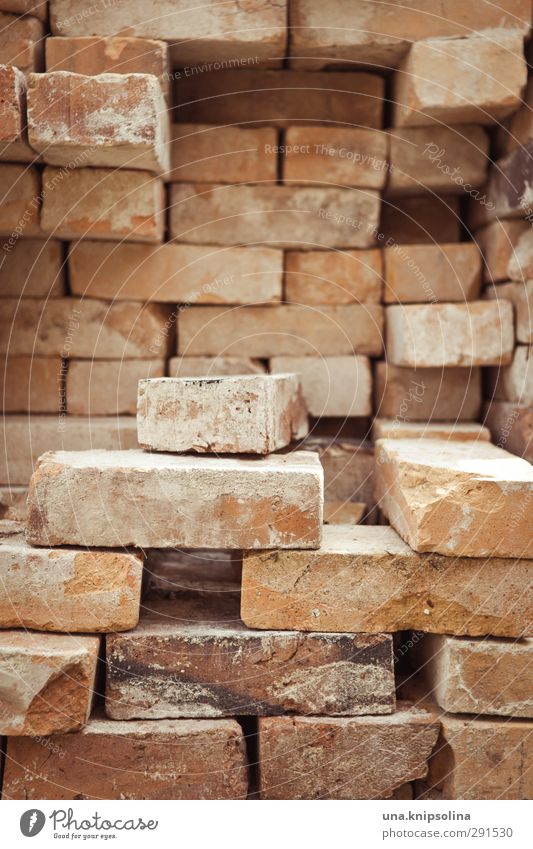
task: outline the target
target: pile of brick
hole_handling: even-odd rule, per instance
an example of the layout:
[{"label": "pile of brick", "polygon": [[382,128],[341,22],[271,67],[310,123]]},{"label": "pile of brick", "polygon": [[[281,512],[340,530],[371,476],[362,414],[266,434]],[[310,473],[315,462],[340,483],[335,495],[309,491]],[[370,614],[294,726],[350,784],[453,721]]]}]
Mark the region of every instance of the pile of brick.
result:
[{"label": "pile of brick", "polygon": [[87,5],[78,0],[0,0],[0,384],[0,735],[4,735],[4,798],[527,798],[531,794],[532,620],[533,307],[531,0],[456,2],[381,3],[374,0],[260,0],[250,9],[235,0],[194,9],[174,0],[161,0],[153,15],[137,0]]}]

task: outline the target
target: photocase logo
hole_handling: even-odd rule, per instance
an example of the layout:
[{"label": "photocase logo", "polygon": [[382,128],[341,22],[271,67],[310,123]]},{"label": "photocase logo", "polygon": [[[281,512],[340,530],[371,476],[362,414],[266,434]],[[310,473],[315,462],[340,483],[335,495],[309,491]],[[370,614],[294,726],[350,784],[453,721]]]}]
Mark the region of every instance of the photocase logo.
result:
[{"label": "photocase logo", "polygon": [[23,835],[27,837],[33,837],[40,833],[44,826],[46,821],[45,815],[41,810],[35,809],[30,809],[22,814],[20,821],[20,829]]}]

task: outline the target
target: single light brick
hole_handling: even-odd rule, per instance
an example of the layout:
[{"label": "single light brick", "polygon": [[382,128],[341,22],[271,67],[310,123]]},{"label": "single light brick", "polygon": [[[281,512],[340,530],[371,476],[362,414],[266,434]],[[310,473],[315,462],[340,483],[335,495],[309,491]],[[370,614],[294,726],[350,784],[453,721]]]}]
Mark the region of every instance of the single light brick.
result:
[{"label": "single light brick", "polygon": [[71,246],[68,261],[72,293],[91,298],[106,298],[112,300],[133,300],[178,303],[238,304],[281,301],[283,276],[283,255],[281,251],[265,247],[221,247],[165,243],[157,247],[137,244],[82,241]]},{"label": "single light brick", "polygon": [[0,521],[12,521],[25,523],[27,510],[26,511],[27,488],[16,486],[0,486]]},{"label": "single light brick", "polygon": [[108,415],[135,415],[137,410],[137,400],[138,384],[141,379],[163,377],[165,370],[165,360],[92,360],[88,361],[70,360],[66,380],[66,389],[67,407],[69,415],[103,416]]},{"label": "single light brick", "polygon": [[0,163],[0,197],[2,201],[0,208],[0,236],[5,238],[2,245],[2,253],[11,251],[21,237],[43,236],[39,220],[40,177],[36,168],[32,168],[21,164],[14,164]]},{"label": "single light brick", "polygon": [[303,127],[288,127],[280,152],[282,156],[282,173],[284,181],[298,184],[319,183],[366,188],[382,189],[385,185],[389,165],[388,160],[388,135],[379,131],[359,128]]},{"label": "single light brick", "polygon": [[137,625],[139,614],[143,560],[139,554],[120,551],[87,551],[63,548],[57,549],[31,548],[25,541],[22,533],[12,533],[0,538],[0,627],[65,632],[106,632],[127,630]]},{"label": "single light brick", "polygon": [[267,371],[266,367],[261,360],[241,357],[199,357],[174,357],[169,360],[168,369],[169,377],[195,377],[221,375],[236,375],[261,374]]},{"label": "single light brick", "polygon": [[507,269],[509,277],[513,280],[522,282],[533,278],[533,234],[531,230],[531,225],[529,224],[524,232],[519,237],[510,256]]},{"label": "single light brick", "polygon": [[292,441],[306,437],[308,430],[307,410],[302,395],[299,378],[293,373],[279,375],[249,375],[219,377],[146,379],[139,381],[137,410],[138,438],[140,446],[149,450],[173,452],[267,454],[285,447]]},{"label": "single light brick", "polygon": [[114,303],[73,297],[44,300],[26,298],[19,301],[15,298],[3,300],[0,315],[0,353],[12,355],[77,357],[92,359],[117,359],[132,358],[151,359],[164,356],[171,344],[173,324],[170,308],[160,304]]},{"label": "single light brick", "polygon": [[278,149],[278,134],[274,128],[241,128],[233,126],[220,126],[205,124],[173,124],[171,128],[171,161],[170,170],[164,178],[172,182],[221,183],[244,183],[277,182]]},{"label": "single light brick", "polygon": [[376,363],[374,383],[375,391],[375,410],[380,417],[395,419],[401,424],[412,421],[459,421],[477,419],[481,410],[481,368],[471,368],[404,368],[381,361]]},{"label": "single light brick", "polygon": [[533,404],[525,405],[502,401],[492,401],[485,406],[485,421],[492,434],[493,441],[498,445],[513,454],[523,458],[531,463],[533,462]]},{"label": "single light brick", "polygon": [[176,75],[174,120],[189,123],[204,123],[228,125],[243,124],[255,127],[262,125],[289,127],[297,123],[345,125],[379,129],[383,126],[383,111],[385,92],[384,79],[376,74],[360,73],[325,73],[309,74],[286,70],[262,71],[244,68],[221,70],[205,68],[207,72],[187,74],[187,69],[180,75]]},{"label": "single light brick", "polygon": [[486,301],[476,301],[465,304],[394,305],[386,308],[386,350],[388,360],[396,366],[425,367],[459,366],[464,367],[505,364],[511,361],[514,344],[512,306],[503,300],[497,304]]},{"label": "single light brick", "polygon": [[315,248],[365,248],[374,244],[374,232],[378,223],[380,204],[379,194],[371,190],[319,187],[311,187],[192,184],[173,184],[170,188],[170,238],[178,242],[229,245],[265,242],[272,246],[306,250]]},{"label": "single light brick", "polygon": [[495,219],[516,218],[520,219],[528,217],[528,226],[531,227],[531,186],[533,175],[532,157],[533,153],[533,139],[530,139],[524,146],[520,146],[505,157],[494,162],[489,170],[488,180],[486,188],[486,201],[482,204],[472,204],[468,224],[475,229]]},{"label": "single light brick", "polygon": [[521,235],[529,230],[530,226],[526,221],[512,220],[498,220],[492,222],[475,233],[475,240],[483,254],[484,262],[484,274],[483,278],[485,283],[497,283],[507,280],[509,276],[509,268],[516,246]]},{"label": "single light brick", "polygon": [[379,232],[376,236],[379,244],[388,246],[395,243],[402,244],[442,243],[459,242],[461,234],[461,217],[459,207],[459,198],[453,195],[439,196],[401,197],[391,200],[383,199]]},{"label": "single light brick", "polygon": [[9,297],[21,297],[42,298],[57,297],[65,294],[65,277],[61,242],[50,239],[44,240],[22,238],[16,240],[12,246],[7,244],[0,253],[0,298]]},{"label": "single light brick", "polygon": [[355,251],[290,251],[286,253],[285,264],[285,295],[288,302],[313,305],[320,304],[380,303],[382,297],[383,271],[382,252],[377,249]]},{"label": "single light brick", "polygon": [[[519,109],[515,112],[498,127],[495,137],[495,152],[497,157],[505,156],[520,147],[527,144],[533,136],[533,122],[532,118],[533,96],[533,77],[529,76],[522,102]],[[526,60],[531,64],[531,48],[527,44],[526,49]]]},{"label": "single light brick", "polygon": [[42,20],[46,20],[47,14],[47,0],[2,0],[2,9],[8,12],[12,12],[18,15],[32,15]]},{"label": "single light brick", "polygon": [[4,415],[0,422],[0,483],[27,486],[33,473],[37,460],[43,453],[53,450],[81,450],[89,448],[108,449],[127,449],[137,447],[137,432],[135,417],[92,417],[83,417],[48,415],[31,416],[25,415]]},{"label": "single light brick", "polygon": [[240,599],[242,560],[240,552],[228,550],[194,549],[153,549],[147,551],[144,571],[145,583],[143,594],[143,599],[173,599],[181,601],[185,598],[206,597],[212,601],[214,597],[224,599],[234,597]]},{"label": "single light brick", "polygon": [[15,66],[7,65],[0,65],[0,159],[15,162],[33,162],[36,158],[35,152],[28,145],[26,129],[26,82],[24,74]]},{"label": "single light brick", "polygon": [[2,11],[0,15],[0,64],[16,66],[25,73],[41,70],[43,59],[43,46],[45,39],[45,24],[35,16],[20,17],[10,14],[6,14]]},{"label": "single light brick", "polygon": [[324,505],[324,524],[345,525],[357,525],[362,523],[367,511],[367,505],[361,502],[326,501]]},{"label": "single light brick", "polygon": [[516,338],[518,343],[533,344],[533,279],[519,282],[518,281],[487,287],[486,296],[490,299],[497,301],[497,305],[501,310],[507,301],[512,305],[514,314]]},{"label": "single light brick", "polygon": [[328,501],[336,500],[354,502],[363,502],[373,507],[375,502],[373,493],[374,451],[372,443],[358,440],[350,440],[311,435],[298,448],[318,453],[324,470],[324,476],[325,496]]},{"label": "single light brick", "polygon": [[488,390],[487,394],[491,399],[529,406],[533,406],[533,350],[532,346],[518,345],[514,350],[513,359],[510,365],[500,368],[489,369],[487,385]]},{"label": "single light brick", "polygon": [[426,422],[415,423],[402,421],[398,419],[391,420],[376,418],[373,423],[373,440],[394,438],[399,439],[412,439],[416,438],[460,441],[479,440],[490,441],[490,432],[487,427],[473,422],[459,423],[455,421],[438,423]]},{"label": "single light brick", "polygon": [[7,768],[4,775],[3,794],[10,799],[87,799],[92,800],[161,799],[246,799],[248,787],[247,766],[244,736],[241,728],[235,720],[182,720],[117,722],[94,717],[79,733],[52,736],[44,759],[42,742],[31,738],[12,738],[8,743]]},{"label": "single light brick", "polygon": [[523,36],[503,30],[495,30],[489,38],[472,36],[467,38],[430,40],[414,43],[395,76],[393,97],[394,107],[394,125],[399,126],[421,126],[435,123],[456,124],[497,124],[519,107],[527,78],[527,67],[523,53]]},{"label": "single light brick", "polygon": [[393,715],[378,717],[331,718],[326,716],[302,717],[265,717],[259,719],[260,799],[391,799],[395,790],[407,782],[427,775],[427,760],[437,740],[439,727],[438,720],[435,716],[408,703],[399,703],[397,711]]},{"label": "single light brick", "polygon": [[476,636],[492,635],[506,637],[533,636],[531,617],[532,592],[530,587],[531,565],[527,560],[506,560],[492,554],[478,559],[415,553],[390,526],[368,525],[349,526],[325,525],[321,548],[312,552],[296,551],[256,552],[244,554],[243,563],[241,617],[249,627],[306,631],[388,633],[410,629],[428,632]]},{"label": "single light brick", "polygon": [[92,706],[99,646],[98,637],[49,634],[35,634],[16,631],[0,632],[0,730],[2,734],[13,736],[41,736],[78,730],[87,722]]},{"label": "single light brick", "polygon": [[106,641],[106,715],[115,720],[176,718],[213,718],[238,715],[321,714],[336,716],[392,713],[396,704],[391,635],[302,634],[295,632],[267,632],[248,629],[239,621],[239,599],[218,597],[209,600],[202,597],[151,602],[136,629],[128,634],[110,636]]},{"label": "single light brick", "polygon": [[350,355],[354,353],[377,356],[382,352],[383,309],[379,304],[354,304],[343,306],[325,306],[317,310],[303,305],[247,306],[237,310],[214,307],[193,307],[180,313],[178,321],[178,353],[187,356],[197,355],[208,356],[226,355],[254,357],[269,357],[274,350],[280,355],[292,356],[305,355]]},{"label": "single light brick", "polygon": [[461,302],[475,300],[480,294],[482,267],[482,259],[478,247],[472,243],[416,245],[384,247],[385,284],[384,297],[385,303],[450,302]]},{"label": "single light brick", "polygon": [[300,377],[305,402],[310,415],[318,417],[325,416],[369,416],[372,412],[372,376],[369,358],[360,356],[344,357],[289,357],[284,356],[270,358],[270,369],[271,373],[294,372]]},{"label": "single light brick", "polygon": [[97,166],[101,167],[141,169],[159,173],[167,171],[170,166],[170,128],[166,102],[158,81],[153,75],[103,73],[97,76],[87,76],[66,71],[56,71],[43,74],[30,74],[28,78],[28,135],[31,146],[42,155],[44,161],[52,165],[69,166],[74,161],[78,167]]},{"label": "single light brick", "polygon": [[530,464],[487,442],[461,442],[421,439],[385,439],[377,441],[375,479],[376,495],[380,508],[400,535],[418,552],[432,551],[451,556],[474,557],[533,557],[533,542],[530,531],[531,518],[528,514],[528,499],[533,491],[533,469]]},{"label": "single light brick", "polygon": [[43,203],[41,213],[42,229],[56,238],[71,239],[88,238],[108,240],[127,240],[153,243],[162,242],[164,229],[164,190],[162,181],[148,172],[129,170],[109,170],[93,168],[76,168],[68,171],[60,168],[46,167],[43,173]]},{"label": "single light brick", "polygon": [[50,413],[59,412],[61,404],[64,371],[61,358],[20,357],[0,357],[0,407],[4,413]]},{"label": "single light brick", "polygon": [[[320,544],[322,519],[323,476],[318,457],[302,452],[254,458],[201,457],[146,453],[140,450],[126,451],[92,451],[52,452],[41,457],[33,477],[30,491],[27,536],[31,543],[39,545],[135,546],[145,548],[200,547],[242,549],[289,547],[314,548]],[[135,494],[138,510],[132,509],[131,486]]]}]

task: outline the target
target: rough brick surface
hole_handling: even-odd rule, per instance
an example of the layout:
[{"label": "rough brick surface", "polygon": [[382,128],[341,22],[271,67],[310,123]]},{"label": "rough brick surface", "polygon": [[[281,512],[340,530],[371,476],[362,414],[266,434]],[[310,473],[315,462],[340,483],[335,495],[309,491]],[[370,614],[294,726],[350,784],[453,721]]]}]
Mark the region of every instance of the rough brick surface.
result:
[{"label": "rough brick surface", "polygon": [[25,522],[26,518],[26,510],[27,488],[19,486],[0,486],[0,520],[21,522]]},{"label": "rough brick surface", "polygon": [[292,441],[306,436],[308,431],[307,413],[297,374],[286,373],[278,375],[260,375],[190,378],[162,378],[139,381],[137,418],[139,445],[148,450],[178,452],[248,454],[267,454],[285,447]]},{"label": "rough brick surface", "polygon": [[372,411],[372,377],[369,358],[360,356],[344,357],[275,357],[270,358],[270,369],[271,373],[295,372],[301,381],[303,395],[309,414],[316,417],[325,416],[369,416]]},{"label": "rough brick surface", "polygon": [[526,589],[530,579],[531,566],[528,560],[507,560],[496,557],[475,559],[416,553],[406,545],[391,527],[374,525],[342,526],[324,526],[322,548],[313,552],[298,551],[251,553],[244,556],[241,610],[241,617],[248,627],[313,631],[382,633],[413,629],[427,632],[477,636],[490,634],[507,637],[531,636],[531,590]]},{"label": "rough brick surface", "polygon": [[192,377],[222,375],[260,374],[266,372],[266,367],[261,360],[242,357],[208,357],[174,357],[169,360],[168,372],[171,377]]},{"label": "rough brick surface", "polygon": [[483,277],[485,283],[496,283],[507,280],[509,276],[509,265],[513,257],[516,245],[521,235],[529,230],[529,226],[526,221],[512,220],[497,220],[483,227],[475,233],[474,237],[484,257],[484,273]]},{"label": "rough brick surface", "polygon": [[523,218],[531,213],[531,193],[533,138],[523,146],[519,147],[508,155],[494,163],[489,170],[489,175],[486,190],[487,201],[483,205],[472,203],[469,223],[475,228],[497,218]]},{"label": "rough brick surface", "polygon": [[491,433],[494,442],[508,451],[533,463],[533,405],[526,406],[509,402],[494,401],[486,405],[485,414],[485,422]]},{"label": "rough brick surface", "polygon": [[375,376],[375,410],[380,417],[395,419],[401,424],[413,421],[457,421],[477,419],[481,410],[481,368],[413,368],[397,366],[381,361],[376,363]]},{"label": "rough brick surface", "polygon": [[45,240],[23,238],[16,241],[11,249],[2,253],[2,261],[0,265],[0,298],[7,297],[23,297],[42,298],[62,296],[65,292],[65,286],[62,250],[61,243],[51,239]]},{"label": "rough brick surface", "polygon": [[138,384],[141,379],[162,377],[165,372],[165,360],[92,360],[88,361],[74,360],[69,361],[66,385],[67,408],[70,415],[90,416],[111,415],[135,415],[137,410],[137,400]]},{"label": "rough brick surface", "polygon": [[373,423],[373,436],[374,440],[385,438],[410,439],[415,438],[449,440],[458,441],[479,440],[490,441],[490,431],[481,424],[471,422],[463,423],[452,422],[446,423],[431,423],[423,422],[417,423],[386,419],[376,418]]},{"label": "rough brick surface", "polygon": [[441,197],[429,196],[399,197],[392,200],[384,199],[382,205],[380,227],[381,236],[378,236],[382,244],[420,244],[425,243],[434,244],[438,242],[446,243],[459,241],[461,232],[458,195],[446,195]]},{"label": "rough brick surface", "polygon": [[520,282],[505,283],[494,287],[489,287],[486,291],[488,297],[499,302],[500,306],[508,300],[513,306],[516,337],[518,343],[533,344],[533,279]]},{"label": "rough brick surface", "polygon": [[355,128],[304,127],[288,127],[280,152],[282,156],[282,175],[284,181],[297,184],[318,183],[376,189],[382,189],[386,183],[388,168],[388,137],[380,131]]},{"label": "rough brick surface", "polygon": [[324,304],[379,303],[381,299],[383,270],[382,255],[379,249],[356,251],[288,251],[285,257],[285,297],[290,302],[313,305]]},{"label": "rough brick surface", "polygon": [[17,631],[0,632],[0,732],[5,735],[43,736],[57,733],[74,731],[82,727],[88,719],[92,704],[99,645],[99,638],[51,634],[39,635]]},{"label": "rough brick surface", "polygon": [[491,369],[488,378],[488,397],[501,401],[506,401],[533,407],[533,347],[525,345],[519,345],[514,350],[512,363],[499,369],[495,368]]},{"label": "rough brick surface", "polygon": [[0,209],[0,236],[6,237],[6,244],[11,251],[21,236],[28,237],[42,235],[39,219],[39,201],[40,181],[37,169],[28,167],[24,165],[0,163],[0,195],[2,202]]},{"label": "rough brick surface", "polygon": [[28,738],[11,739],[8,744],[7,768],[4,774],[3,794],[6,799],[231,799],[245,799],[247,792],[247,769],[244,739],[241,728],[235,720],[185,720],[117,722],[96,718],[78,733],[52,736],[46,760],[43,765],[43,749],[39,741]]},{"label": "rough brick surface", "polygon": [[476,245],[471,243],[454,244],[416,245],[386,247],[383,253],[385,275],[384,299],[385,303],[416,303],[461,302],[474,300],[479,296],[482,271],[482,257]]},{"label": "rough brick surface", "polygon": [[45,33],[44,23],[35,16],[20,17],[0,12],[0,64],[13,65],[26,73],[41,70],[43,51],[43,44]]},{"label": "rough brick surface", "polygon": [[367,506],[361,502],[345,502],[337,500],[335,501],[326,501],[324,505],[324,524],[345,525],[357,525],[364,522]]},{"label": "rough brick surface", "polygon": [[13,413],[29,412],[34,413],[53,413],[59,411],[61,402],[61,390],[63,373],[62,368],[62,361],[59,357],[51,358],[26,357],[0,357],[0,407],[4,412]]},{"label": "rough brick surface", "polygon": [[533,278],[533,234],[529,226],[526,231],[519,236],[508,264],[508,274],[511,280],[522,281],[528,280]]},{"label": "rough brick surface", "polygon": [[365,441],[337,439],[312,435],[301,444],[301,449],[318,452],[324,471],[325,496],[328,501],[337,500],[355,502],[363,502],[369,505],[374,505],[373,485],[374,457],[373,445],[369,442]]},{"label": "rough brick surface", "polygon": [[206,124],[173,124],[171,130],[171,168],[165,178],[173,182],[217,183],[231,183],[276,182],[278,162],[278,134],[274,128],[241,128],[233,126],[219,126]]},{"label": "rough brick surface", "polygon": [[144,595],[145,599],[173,599],[181,601],[185,598],[195,598],[204,597],[211,601],[215,599],[240,598],[242,563],[241,553],[229,550],[195,549],[153,549],[147,551],[145,570],[146,581]]},{"label": "rough brick surface", "polygon": [[533,542],[530,531],[531,520],[529,504],[533,490],[533,470],[530,464],[485,441],[445,442],[440,440],[384,439],[377,442],[375,475],[376,495],[381,509],[398,532],[417,552],[432,551],[451,556],[474,557],[533,557]]},{"label": "rough brick surface", "polygon": [[[86,451],[49,453],[41,457],[33,477],[29,496],[28,541],[40,545],[135,546],[145,548],[201,547],[246,549],[283,547],[314,548],[320,544],[322,516],[322,471],[317,457],[301,452],[248,459],[150,454],[140,451]],[[138,507],[132,511],[132,492]]]},{"label": "rough brick surface", "polygon": [[32,162],[35,158],[35,152],[28,146],[26,131],[26,83],[24,74],[16,67],[9,65],[0,65],[0,159],[10,161]]},{"label": "rough brick surface", "polygon": [[395,700],[392,642],[390,635],[300,634],[296,633],[253,631],[243,626],[239,619],[237,599],[213,602],[200,598],[152,602],[135,630],[127,634],[108,637],[106,644],[106,714],[113,719],[207,718],[239,715],[326,714],[331,716],[393,713]]},{"label": "rough brick surface", "polygon": [[2,9],[8,12],[12,12],[18,15],[23,15],[27,14],[38,18],[45,21],[47,14],[47,4],[46,0],[2,0]]}]

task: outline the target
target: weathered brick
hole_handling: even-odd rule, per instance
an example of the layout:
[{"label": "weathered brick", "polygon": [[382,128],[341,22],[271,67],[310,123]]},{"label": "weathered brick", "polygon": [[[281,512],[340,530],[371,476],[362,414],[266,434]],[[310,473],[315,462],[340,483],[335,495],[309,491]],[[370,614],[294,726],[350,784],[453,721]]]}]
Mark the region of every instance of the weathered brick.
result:
[{"label": "weathered brick", "polygon": [[93,416],[108,415],[135,415],[137,410],[137,394],[139,380],[162,377],[165,372],[165,360],[70,360],[66,380],[66,389],[67,407],[69,415]]},{"label": "weathered brick", "polygon": [[50,413],[59,412],[61,404],[61,388],[63,380],[62,362],[60,358],[21,357],[0,357],[0,407],[3,412],[12,413],[30,412],[35,413]]},{"label": "weathered brick", "polygon": [[402,421],[398,419],[394,420],[379,418],[373,420],[373,440],[394,438],[399,439],[411,439],[415,438],[460,441],[479,440],[490,441],[490,432],[486,426],[472,422],[460,423],[455,421],[438,423],[426,422],[415,423]]},{"label": "weathered brick", "polygon": [[533,278],[533,235],[530,224],[526,224],[526,229],[518,238],[510,257],[507,269],[509,277],[513,280],[522,282]]},{"label": "weathered brick", "polygon": [[400,535],[418,552],[432,551],[451,556],[474,557],[533,557],[533,541],[531,537],[527,502],[533,491],[533,470],[530,464],[485,441],[451,442],[426,439],[381,439],[376,444],[375,488],[380,508]]},{"label": "weathered brick", "polygon": [[147,450],[178,452],[247,454],[267,454],[285,447],[294,440],[303,438],[308,432],[307,410],[302,396],[299,378],[294,374],[285,373],[281,375],[260,375],[189,378],[165,378],[140,380],[138,390],[137,424],[139,444]]},{"label": "weathered brick", "polygon": [[7,65],[0,65],[0,159],[15,162],[33,162],[36,158],[35,153],[30,147],[27,140],[26,125],[26,82],[24,74],[15,66]]},{"label": "weathered brick", "polygon": [[15,15],[0,12],[0,64],[17,66],[21,71],[27,73],[40,70],[43,62],[43,45],[45,38],[45,27],[42,21],[35,17],[28,16],[19,18]]},{"label": "weathered brick", "polygon": [[31,548],[25,541],[22,533],[12,533],[0,538],[0,627],[65,632],[105,632],[126,630],[138,624],[143,560],[139,554],[120,551],[87,551],[63,548],[57,549]]},{"label": "weathered brick", "polygon": [[498,308],[503,309],[504,304],[508,301],[512,304],[514,313],[516,338],[518,343],[533,344],[533,280],[518,281],[487,287],[486,292],[487,297],[498,302]]},{"label": "weathered brick", "polygon": [[528,217],[530,227],[532,211],[531,186],[533,175],[532,155],[533,151],[533,138],[524,145],[520,146],[505,157],[494,162],[490,167],[486,189],[486,202],[482,204],[475,204],[471,206],[468,222],[471,229],[475,229],[495,219],[518,218]]},{"label": "weathered brick", "polygon": [[45,298],[61,296],[65,293],[65,278],[61,243],[52,239],[42,240],[25,238],[16,240],[11,248],[9,244],[2,250],[2,260],[0,264],[0,298],[7,297],[17,297]]},{"label": "weathered brick", "polygon": [[240,552],[228,550],[196,549],[154,549],[146,551],[144,599],[169,599],[182,600],[183,598],[204,596],[211,600],[218,598],[225,599],[232,596],[240,599],[242,560]]},{"label": "weathered brick", "polygon": [[476,301],[465,304],[392,305],[386,308],[386,348],[388,360],[395,365],[415,367],[471,366],[507,364],[511,361],[514,342],[514,331],[511,305],[502,300],[495,305],[485,301]]},{"label": "weathered brick", "polygon": [[328,525],[324,527],[321,549],[312,552],[294,551],[260,552],[245,554],[243,562],[241,617],[248,627],[312,631],[386,633],[412,629],[428,632],[476,636],[491,635],[509,637],[532,636],[531,609],[532,598],[530,585],[531,565],[527,560],[506,560],[493,555],[477,559],[417,553],[407,546],[391,527],[374,525],[342,526]]},{"label": "weathered brick", "polygon": [[511,453],[533,463],[533,404],[525,405],[502,401],[492,401],[485,406],[485,422],[491,433],[494,442]]},{"label": "weathered brick", "polygon": [[225,245],[267,243],[272,246],[304,250],[320,248],[365,248],[374,244],[374,232],[378,224],[380,204],[379,193],[370,190],[322,187],[312,187],[193,184],[173,184],[170,188],[170,238],[179,242]]},{"label": "weathered brick", "polygon": [[374,458],[374,452],[372,443],[362,440],[352,440],[313,435],[308,437],[299,447],[304,450],[318,452],[324,471],[325,498],[329,501],[336,500],[354,502],[363,502],[372,507],[374,503],[373,486]]},{"label": "weathered brick", "polygon": [[296,126],[287,128],[281,149],[282,159],[282,175],[284,181],[298,184],[319,183],[375,189],[382,189],[386,181],[388,169],[388,135],[379,131],[360,128],[300,127]]},{"label": "weathered brick", "polygon": [[509,264],[512,259],[515,248],[521,235],[529,229],[529,225],[526,221],[504,220],[497,220],[478,230],[475,234],[475,239],[483,255],[484,261],[484,283],[496,283],[509,279]]},{"label": "weathered brick", "polygon": [[[533,136],[532,108],[533,104],[533,77],[529,75],[522,102],[519,109],[510,116],[497,130],[495,138],[495,151],[497,157],[504,156],[521,146],[527,144]],[[528,44],[526,48],[526,59],[530,65],[531,59],[531,49]]]},{"label": "weathered brick", "polygon": [[383,254],[384,258],[385,278],[384,303],[451,302],[457,301],[461,302],[474,300],[479,297],[482,271],[482,259],[478,247],[472,243],[416,245],[385,247]]},{"label": "weathered brick", "polygon": [[307,407],[311,416],[369,416],[372,411],[372,376],[369,358],[360,356],[332,357],[297,357],[278,356],[270,358],[270,371],[274,373],[287,372],[296,372],[301,380],[303,395]]},{"label": "weathered brick", "polygon": [[375,392],[375,410],[380,417],[394,419],[401,424],[412,421],[459,421],[477,419],[481,410],[481,369],[476,367],[472,368],[405,368],[381,361],[376,363],[374,382]]},{"label": "weathered brick", "polygon": [[345,502],[338,500],[336,501],[326,501],[324,505],[324,524],[345,525],[357,525],[362,523],[366,517],[367,505],[361,502]]},{"label": "weathered brick", "polygon": [[2,202],[0,209],[0,236],[5,237],[4,252],[13,249],[20,237],[42,236],[42,232],[39,220],[39,208],[40,178],[36,168],[32,168],[25,165],[0,163],[0,195]]},{"label": "weathered brick", "polygon": [[106,643],[106,713],[112,719],[209,718],[240,715],[266,716],[287,713],[339,716],[392,713],[395,706],[395,692],[391,637],[387,635],[300,634],[295,632],[259,631],[248,629],[239,621],[239,599],[211,600],[197,598],[151,602],[149,611],[143,613],[138,627],[127,634],[108,637]]},{"label": "weathered brick", "polygon": [[24,15],[28,14],[36,17],[42,20],[45,20],[47,16],[47,0],[2,0],[2,9],[8,12],[12,12],[18,15]]},{"label": "weathered brick", "polygon": [[[33,476],[28,505],[28,541],[38,545],[135,546],[145,548],[201,547],[242,549],[287,547],[314,548],[320,544],[322,519],[323,477],[318,458],[303,452],[254,458],[195,457],[182,455],[155,454],[133,451],[82,451],[49,453],[41,457]],[[142,510],[132,512],[130,486],[141,493]]]},{"label": "weathered brick", "polygon": [[283,255],[281,251],[265,247],[221,247],[181,244],[164,244],[156,247],[149,245],[82,241],[70,247],[69,268],[72,293],[86,297],[107,298],[111,300],[133,300],[178,303],[227,303],[234,304],[279,301],[282,295]]},{"label": "weathered brick", "polygon": [[87,238],[110,240],[127,240],[153,243],[162,242],[164,227],[164,190],[162,181],[148,172],[129,170],[111,170],[81,167],[70,170],[46,167],[43,173],[43,203],[41,213],[41,224],[44,231],[58,238],[70,239]]},{"label": "weathered brick", "polygon": [[461,218],[459,208],[459,198],[453,194],[440,197],[430,196],[398,197],[392,201],[384,199],[381,206],[381,218],[379,232],[376,237],[379,245],[394,243],[403,244],[442,243],[459,242],[461,232]]},{"label": "weathered brick", "polygon": [[239,357],[208,357],[174,357],[169,360],[168,373],[170,377],[197,377],[201,376],[258,374],[265,373],[267,369],[262,360]]},{"label": "weathered brick", "polygon": [[29,632],[6,631],[0,633],[0,730],[2,734],[13,736],[43,736],[56,733],[76,731],[87,722],[91,709],[94,689],[99,646],[98,637],[49,634],[33,634]]},{"label": "weathered brick", "polygon": [[285,264],[285,296],[287,301],[302,304],[328,304],[377,303],[381,302],[383,274],[382,252],[377,249],[355,251],[290,251],[286,253]]},{"label": "weathered brick", "polygon": [[184,720],[119,722],[96,718],[78,733],[52,736],[44,761],[42,744],[34,738],[14,738],[9,740],[3,788],[4,797],[10,799],[157,799],[246,799],[248,783],[244,736],[236,720]]},{"label": "weathered brick", "polygon": [[499,368],[494,368],[489,370],[487,383],[488,395],[491,399],[529,406],[533,406],[533,347],[519,344],[514,350],[513,359],[510,365]]},{"label": "weathered brick", "polygon": [[176,124],[171,126],[171,166],[166,178],[172,182],[219,183],[244,183],[277,182],[277,131],[272,128],[241,128],[233,126],[220,126],[205,124]]},{"label": "weathered brick", "polygon": [[4,521],[14,521],[24,523],[26,519],[26,509],[27,487],[15,486],[0,486],[0,520]]}]

